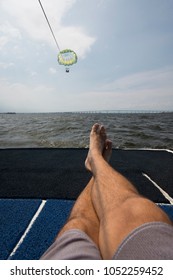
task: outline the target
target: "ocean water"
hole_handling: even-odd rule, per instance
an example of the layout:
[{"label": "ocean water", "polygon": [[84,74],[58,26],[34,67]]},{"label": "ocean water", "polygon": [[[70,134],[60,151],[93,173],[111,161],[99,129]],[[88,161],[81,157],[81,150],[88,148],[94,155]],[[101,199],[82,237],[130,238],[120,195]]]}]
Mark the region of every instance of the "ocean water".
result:
[{"label": "ocean water", "polygon": [[113,148],[142,148],[165,149],[173,149],[173,112],[168,113],[55,113],[33,114],[0,114],[0,148],[42,148],[46,147],[57,148],[88,148],[89,144],[89,135],[92,125],[97,122],[105,125],[108,136],[113,142]]}]

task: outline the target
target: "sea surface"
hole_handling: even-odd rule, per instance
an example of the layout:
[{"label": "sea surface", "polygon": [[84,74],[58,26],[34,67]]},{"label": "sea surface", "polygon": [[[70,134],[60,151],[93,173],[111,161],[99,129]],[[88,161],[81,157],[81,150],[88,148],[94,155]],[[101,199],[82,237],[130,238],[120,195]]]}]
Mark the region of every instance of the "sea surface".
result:
[{"label": "sea surface", "polygon": [[105,125],[108,136],[113,142],[113,148],[134,148],[173,149],[173,112],[167,113],[98,113],[91,112],[87,113],[57,113],[13,114],[0,114],[0,148],[42,148],[46,147],[53,148],[88,148],[89,144],[89,135],[92,125],[97,122]]}]

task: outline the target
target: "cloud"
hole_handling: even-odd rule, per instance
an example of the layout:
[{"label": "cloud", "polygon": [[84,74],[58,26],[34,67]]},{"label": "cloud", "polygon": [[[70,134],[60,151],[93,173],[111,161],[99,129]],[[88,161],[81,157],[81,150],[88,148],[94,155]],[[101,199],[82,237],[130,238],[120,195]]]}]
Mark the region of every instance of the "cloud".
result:
[{"label": "cloud", "polygon": [[[55,43],[49,29],[41,9],[38,1],[32,0],[28,1],[18,0],[1,0],[0,7],[2,9],[9,15],[9,19],[14,25],[13,31],[11,28],[11,33],[7,30],[3,32],[6,33],[6,38],[13,38],[15,31],[18,36],[19,34],[19,30],[24,33],[29,35],[30,38],[34,40],[46,42],[50,47],[56,47]],[[71,48],[75,50],[78,54],[78,56],[84,58],[87,52],[89,51],[96,40],[97,39],[86,34],[81,26],[64,26],[63,20],[68,12],[75,4],[77,0],[50,0],[48,1],[41,1],[45,9],[61,49],[62,48]],[[0,43],[1,48],[8,42],[3,39]]]},{"label": "cloud", "polygon": [[49,67],[49,73],[53,75],[57,73],[57,70],[55,68],[51,67],[50,69]]},{"label": "cloud", "polygon": [[13,38],[16,38],[20,39],[21,37],[20,31],[9,23],[10,22],[5,22],[5,23],[0,25],[0,32],[4,33],[4,34],[8,35]]},{"label": "cloud", "polygon": [[[173,106],[173,82],[172,78],[173,74],[173,68],[165,68],[157,70],[139,73],[127,76],[116,80],[111,83],[107,83],[107,85],[100,86],[95,89],[88,91],[71,93],[70,91],[63,94],[58,94],[57,89],[46,85],[30,85],[22,83],[12,83],[5,79],[0,79],[0,86],[1,90],[0,97],[0,111],[32,112],[47,112],[70,111],[101,110],[118,110],[122,109],[137,110],[142,110],[146,109],[151,110],[172,110]],[[53,74],[55,68],[50,68],[49,72]]]},{"label": "cloud", "polygon": [[56,88],[41,84],[37,85],[32,85],[21,83],[12,83],[6,79],[0,79],[0,86],[1,90],[0,95],[0,112],[10,112],[8,111],[17,112],[49,112],[68,111],[72,111],[73,107],[74,95],[70,94],[64,94],[59,95]]},{"label": "cloud", "polygon": [[1,62],[0,63],[0,68],[4,69],[5,70],[10,68],[14,66],[14,63],[10,62],[11,63]]},{"label": "cloud", "polygon": [[85,58],[87,53],[91,50],[92,45],[95,43],[96,39],[92,37],[86,35],[82,28],[80,27],[76,27],[70,26],[72,27],[64,27],[60,29],[59,28],[58,35],[59,41],[63,43],[61,45],[63,50],[64,49],[71,47],[69,48],[73,49],[76,52],[79,58]]},{"label": "cloud", "polygon": [[17,40],[21,39],[21,36],[20,31],[11,24],[8,22],[6,22],[0,25],[0,50],[2,50],[8,43],[14,39],[18,39]]},{"label": "cloud", "polygon": [[84,107],[88,110],[112,110],[123,109],[138,110],[142,109],[161,110],[172,110],[173,106],[173,67],[168,67],[166,68],[158,69],[156,70],[143,72],[130,75],[120,78],[111,82],[98,87],[96,90],[86,92],[82,95]]},{"label": "cloud", "polygon": [[0,39],[0,50],[2,50],[9,41],[9,39],[5,36],[1,36]]},{"label": "cloud", "polygon": [[27,112],[31,112],[29,111],[35,112],[44,110],[50,106],[52,106],[52,104],[50,104],[50,98],[53,92],[53,88],[42,86],[30,86],[25,84],[19,83],[15,83],[11,84],[8,80],[4,79],[1,79],[0,82],[1,93],[0,96],[0,111],[8,111]]},{"label": "cloud", "polygon": [[154,88],[155,89],[164,89],[168,87],[173,87],[173,82],[172,78],[173,72],[173,67],[166,67],[164,68],[136,73],[122,77],[118,79],[115,79],[113,82],[105,84],[106,85],[102,86],[102,90],[106,90],[121,91],[127,92],[133,90],[138,90],[138,91],[142,90],[146,90]]}]

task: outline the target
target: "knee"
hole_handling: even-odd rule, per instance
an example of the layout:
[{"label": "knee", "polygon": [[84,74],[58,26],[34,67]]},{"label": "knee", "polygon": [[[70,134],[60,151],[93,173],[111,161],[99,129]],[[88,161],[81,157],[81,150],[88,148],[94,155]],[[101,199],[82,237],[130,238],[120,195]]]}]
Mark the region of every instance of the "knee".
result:
[{"label": "knee", "polygon": [[58,234],[58,237],[64,233],[65,232],[72,229],[78,229],[84,232],[88,231],[87,230],[86,220],[80,217],[69,217],[69,218]]},{"label": "knee", "polygon": [[99,225],[98,222],[96,222],[87,218],[87,217],[80,215],[76,215],[78,216],[70,216],[66,223],[63,227],[61,231],[61,233],[68,230],[73,229],[78,229],[84,232],[89,235],[90,235],[91,232],[98,232]]}]

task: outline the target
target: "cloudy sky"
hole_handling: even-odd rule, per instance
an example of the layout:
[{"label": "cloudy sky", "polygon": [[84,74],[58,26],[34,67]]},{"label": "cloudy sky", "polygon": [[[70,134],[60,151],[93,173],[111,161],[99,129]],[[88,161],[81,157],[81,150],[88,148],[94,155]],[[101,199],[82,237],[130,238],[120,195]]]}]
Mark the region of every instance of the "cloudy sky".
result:
[{"label": "cloudy sky", "polygon": [[65,72],[64,66],[59,65],[57,61],[58,50],[39,4],[38,0],[0,0],[0,112],[48,112],[71,111],[106,110],[173,110],[173,0],[167,0],[41,0],[61,49],[69,48],[74,50],[78,56],[78,63],[72,66],[69,73]]}]

